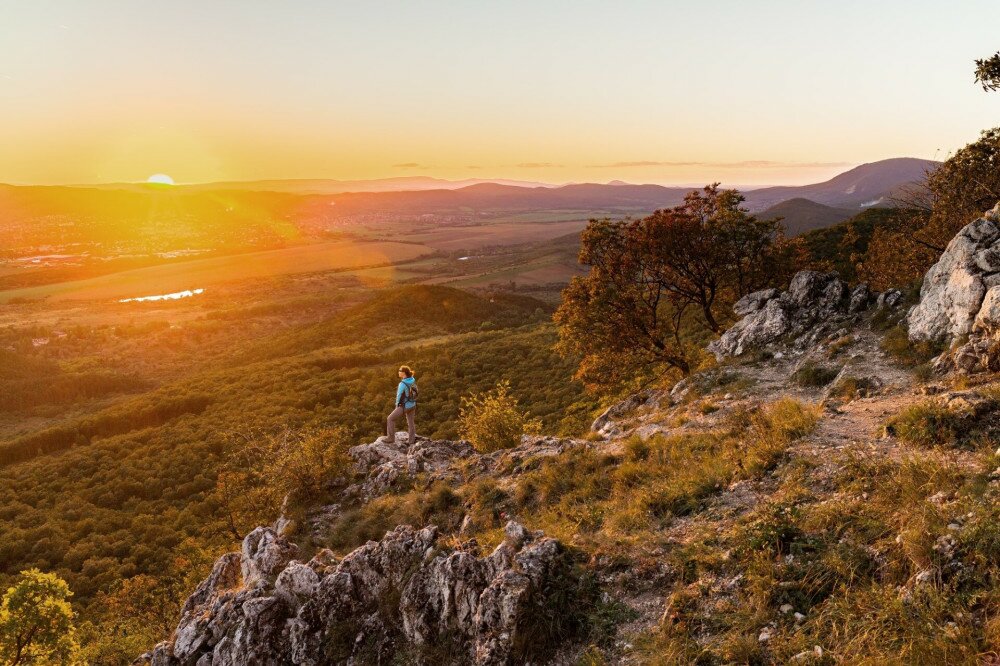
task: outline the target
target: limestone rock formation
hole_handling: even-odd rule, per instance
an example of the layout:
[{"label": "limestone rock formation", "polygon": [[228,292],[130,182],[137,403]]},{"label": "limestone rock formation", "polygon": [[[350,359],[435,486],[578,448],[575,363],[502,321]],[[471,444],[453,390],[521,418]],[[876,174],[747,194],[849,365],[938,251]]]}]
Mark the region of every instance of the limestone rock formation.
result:
[{"label": "limestone rock formation", "polygon": [[259,528],[245,538],[241,553],[226,554],[186,603],[178,627],[169,641],[160,644],[142,660],[154,666],[247,666],[251,664],[303,664],[438,663],[446,657],[448,663],[519,664],[546,656],[546,627],[570,621],[574,612],[569,602],[573,578],[570,558],[559,542],[511,522],[505,528],[506,539],[488,556],[480,556],[474,540],[451,550],[438,543],[437,528],[401,526],[386,534],[380,542],[368,542],[339,561],[327,550],[305,563],[294,559],[298,549],[269,528]]},{"label": "limestone rock formation", "polygon": [[937,359],[934,366],[940,371],[955,369],[964,372],[974,372],[989,369],[1000,369],[1000,263],[1000,203],[995,208],[966,226],[950,241],[941,257],[926,273],[921,290],[920,302],[909,313],[907,319],[910,340],[925,340],[952,343],[961,339],[963,343]]},{"label": "limestone rock formation", "polygon": [[[941,257],[928,271],[924,279],[918,305],[912,309],[907,318],[909,333],[911,340],[939,340],[950,341],[972,333],[989,290],[1000,285],[1000,203],[996,208],[966,226],[950,241]],[[996,299],[1000,294],[995,294],[989,301],[990,308],[978,323],[980,329],[1000,323],[1000,319],[993,319]]]},{"label": "limestone rock formation", "polygon": [[707,348],[720,360],[725,357],[741,355],[749,350],[763,347],[786,338],[793,338],[796,345],[802,347],[837,329],[840,325],[870,308],[873,304],[877,307],[896,307],[903,299],[899,291],[891,290],[883,294],[874,294],[865,283],[852,289],[835,273],[822,273],[814,271],[800,271],[793,278],[787,291],[783,292],[773,289],[758,291],[743,297],[733,305],[733,312],[743,317]]},{"label": "limestone rock formation", "polygon": [[357,469],[368,476],[359,491],[365,500],[383,494],[402,476],[426,473],[435,480],[455,480],[454,460],[471,456],[475,453],[470,443],[465,441],[433,440],[423,437],[417,437],[413,445],[409,445],[407,433],[397,433],[394,441],[383,436],[374,442],[351,447],[349,454],[355,462]]}]

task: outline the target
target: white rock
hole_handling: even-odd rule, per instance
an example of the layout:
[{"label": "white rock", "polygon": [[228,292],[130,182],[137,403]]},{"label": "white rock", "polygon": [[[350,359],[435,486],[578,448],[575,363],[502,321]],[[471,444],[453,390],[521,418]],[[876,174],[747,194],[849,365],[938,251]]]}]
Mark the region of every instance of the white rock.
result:
[{"label": "white rock", "polygon": [[[1000,228],[991,216],[981,218],[967,225],[950,241],[940,259],[926,273],[921,290],[920,302],[906,316],[911,340],[950,340],[970,333],[986,298],[989,279],[1000,270],[1000,264],[996,261],[1000,238]],[[991,320],[1000,320],[999,293],[991,297],[990,311],[984,313],[982,323]]]},{"label": "white rock", "polygon": [[[399,526],[378,542],[371,541],[337,562],[329,556],[312,566],[285,558],[296,549],[268,528],[255,529],[244,541],[242,554],[233,553],[220,558],[211,575],[185,604],[180,622],[170,641],[159,644],[147,658],[153,666],[246,666],[257,664],[330,664],[329,644],[335,642],[348,652],[340,663],[368,663],[373,650],[388,661],[414,654],[422,645],[448,643],[456,663],[497,664],[524,663],[532,627],[547,620],[552,583],[572,575],[559,542],[510,521],[505,529],[506,540],[487,558],[465,550],[438,552],[436,527]],[[241,562],[251,584],[240,585]],[[355,627],[348,640],[344,647],[344,627]]]},{"label": "white rock", "polygon": [[[805,342],[828,336],[835,331],[834,336],[846,332],[845,327],[833,328],[838,321],[846,321],[850,316],[869,307],[871,296],[866,285],[860,285],[852,292],[836,273],[822,273],[814,271],[800,271],[793,278],[786,292],[780,293],[772,289],[753,293],[739,300],[734,307],[734,312],[743,317],[707,348],[720,360],[729,356],[738,356],[754,348],[759,348],[778,341],[786,336],[795,336]],[[774,358],[782,358],[777,353]]]},{"label": "white rock", "polygon": [[985,294],[979,310],[976,314],[973,325],[973,330],[987,332],[997,330],[1000,326],[1000,286],[992,286],[987,290]]}]

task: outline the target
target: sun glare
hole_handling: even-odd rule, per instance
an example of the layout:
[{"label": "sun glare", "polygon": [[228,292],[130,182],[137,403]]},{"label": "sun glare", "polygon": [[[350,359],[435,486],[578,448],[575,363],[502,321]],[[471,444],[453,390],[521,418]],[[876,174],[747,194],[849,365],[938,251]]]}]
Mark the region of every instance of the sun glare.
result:
[{"label": "sun glare", "polygon": [[160,173],[151,175],[147,180],[147,183],[153,184],[166,185],[174,185],[174,180],[168,175]]}]

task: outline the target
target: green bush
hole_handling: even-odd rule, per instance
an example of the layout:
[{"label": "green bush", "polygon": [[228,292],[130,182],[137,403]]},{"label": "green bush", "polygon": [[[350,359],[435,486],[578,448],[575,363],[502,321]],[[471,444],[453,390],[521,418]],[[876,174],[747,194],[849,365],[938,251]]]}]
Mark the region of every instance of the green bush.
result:
[{"label": "green bush", "polygon": [[7,590],[0,602],[0,663],[14,665],[21,664],[48,663],[75,664],[79,648],[75,637],[74,614],[68,600],[72,593],[65,581],[53,574],[31,569],[21,572],[14,585]]},{"label": "green bush", "polygon": [[923,446],[956,446],[967,434],[960,417],[946,407],[934,401],[929,401],[908,407],[888,421],[887,428],[902,441]]},{"label": "green bush", "polygon": [[820,387],[825,386],[831,382],[838,374],[839,370],[822,366],[816,365],[812,363],[806,363],[795,372],[792,376],[793,381],[800,386],[807,387]]},{"label": "green bush", "polygon": [[906,367],[915,368],[925,363],[942,352],[943,348],[941,344],[937,342],[926,341],[910,342],[907,329],[901,325],[895,325],[886,332],[881,343],[881,349]]},{"label": "green bush", "polygon": [[482,393],[475,393],[461,399],[460,422],[460,430],[462,437],[470,441],[476,450],[482,452],[490,452],[517,446],[523,434],[534,434],[541,430],[541,421],[533,418],[520,409],[516,398],[510,394],[510,383],[506,380],[501,380],[493,390]]},{"label": "green bush", "polygon": [[293,510],[319,500],[330,481],[345,474],[353,465],[346,452],[352,442],[344,428],[306,428],[298,430],[283,428],[275,431],[256,430],[234,433],[230,438],[228,455],[219,475],[215,495],[227,516],[227,523],[234,536],[243,534],[259,524],[270,522],[281,512],[286,497],[291,505],[284,508]]},{"label": "green bush", "polygon": [[877,387],[876,383],[871,379],[866,377],[849,376],[843,378],[832,388],[831,395],[837,396],[845,399],[850,400],[856,397],[866,397],[872,394]]}]

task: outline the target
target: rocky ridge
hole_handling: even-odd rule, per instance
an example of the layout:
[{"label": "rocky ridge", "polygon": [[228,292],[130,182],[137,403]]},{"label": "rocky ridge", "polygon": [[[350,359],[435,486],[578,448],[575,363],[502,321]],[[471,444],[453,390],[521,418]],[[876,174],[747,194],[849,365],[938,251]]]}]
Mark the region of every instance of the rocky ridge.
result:
[{"label": "rocky ridge", "polygon": [[172,640],[158,645],[147,658],[153,666],[264,664],[292,663],[305,665],[386,663],[399,658],[406,663],[435,663],[437,652],[462,663],[489,664],[525,663],[547,647],[538,628],[548,619],[538,615],[545,609],[566,613],[551,596],[557,592],[551,582],[567,580],[570,563],[561,544],[510,521],[505,529],[506,539],[488,556],[480,556],[474,540],[451,550],[441,545],[437,528],[398,526],[380,541],[367,543],[340,560],[324,549],[307,562],[297,561],[298,548],[269,528],[257,528],[243,540],[242,552],[220,557],[211,574],[188,600]]},{"label": "rocky ridge", "polygon": [[[502,543],[485,556],[474,538],[460,543],[444,543],[437,527],[398,526],[379,541],[371,541],[341,558],[324,548],[307,561],[300,559],[301,549],[279,533],[289,521],[282,516],[273,527],[259,527],[244,538],[240,552],[224,555],[183,607],[181,618],[173,636],[136,661],[157,666],[228,666],[256,664],[312,664],[425,663],[516,664],[547,656],[571,631],[576,612],[566,604],[583,601],[570,552],[558,541],[509,520]],[[547,437],[527,437],[514,449],[481,456],[466,442],[419,438],[411,447],[402,432],[393,441],[385,437],[350,449],[357,480],[342,491],[344,502],[367,502],[390,491],[408,475],[422,474],[429,480],[457,483],[460,465],[487,472],[500,467],[510,471],[526,460],[558,454],[571,446],[587,446],[584,442]],[[314,535],[342,505],[330,505],[312,513]]]},{"label": "rocky ridge", "polygon": [[814,271],[801,271],[793,277],[787,291],[782,292],[772,288],[751,293],[738,300],[733,307],[734,314],[743,317],[707,348],[719,359],[739,356],[751,350],[760,350],[789,339],[793,348],[804,349],[814,345],[822,337],[840,329],[846,334],[869,308],[895,307],[903,300],[899,290],[890,290],[881,294],[870,290],[867,284],[862,283],[852,289],[835,273],[822,273]]}]

